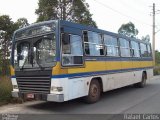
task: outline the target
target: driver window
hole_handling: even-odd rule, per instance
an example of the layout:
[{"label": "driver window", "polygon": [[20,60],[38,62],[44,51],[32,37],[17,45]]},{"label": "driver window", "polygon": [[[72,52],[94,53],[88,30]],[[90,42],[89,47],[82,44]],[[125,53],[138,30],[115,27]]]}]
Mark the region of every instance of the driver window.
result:
[{"label": "driver window", "polygon": [[62,34],[62,64],[63,66],[78,65],[82,65],[83,63],[83,54],[82,41],[81,37],[77,35],[74,35]]},{"label": "driver window", "polygon": [[25,42],[21,43],[17,45],[16,44],[17,48],[15,51],[15,59],[16,63],[15,61],[16,64],[18,60],[18,64],[21,68],[25,63],[28,64],[29,60],[29,55],[28,57],[29,51],[29,43]]}]

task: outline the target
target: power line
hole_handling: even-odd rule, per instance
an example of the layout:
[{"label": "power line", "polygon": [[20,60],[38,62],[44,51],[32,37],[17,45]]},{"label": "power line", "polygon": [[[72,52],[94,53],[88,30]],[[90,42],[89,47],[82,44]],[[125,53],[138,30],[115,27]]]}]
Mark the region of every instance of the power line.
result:
[{"label": "power line", "polygon": [[[131,8],[137,11],[139,13],[148,15],[146,14],[148,13],[145,13],[139,10],[135,7],[131,6],[133,5],[128,5],[122,0],[118,2],[126,8],[130,8]],[[134,0],[134,2],[135,2],[135,1]],[[128,7],[126,7],[126,6],[127,6]]]},{"label": "power line", "polygon": [[96,0],[94,0],[94,1],[108,9],[109,9],[115,12],[116,13],[120,14],[122,16],[132,19],[136,20],[138,22],[148,26],[152,27],[152,25],[145,23],[132,17],[120,12],[119,11],[114,9],[107,5],[100,2]]}]

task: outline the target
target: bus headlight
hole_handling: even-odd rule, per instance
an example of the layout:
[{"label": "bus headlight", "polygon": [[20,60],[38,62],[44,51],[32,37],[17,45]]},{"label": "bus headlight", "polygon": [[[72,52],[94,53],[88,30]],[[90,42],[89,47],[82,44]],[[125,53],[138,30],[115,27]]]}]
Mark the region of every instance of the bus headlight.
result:
[{"label": "bus headlight", "polygon": [[63,91],[63,87],[58,87],[52,86],[51,89],[51,91],[55,91],[59,92]]},{"label": "bus headlight", "polygon": [[18,91],[18,85],[16,79],[17,78],[11,78],[12,85],[13,87],[13,91]]}]

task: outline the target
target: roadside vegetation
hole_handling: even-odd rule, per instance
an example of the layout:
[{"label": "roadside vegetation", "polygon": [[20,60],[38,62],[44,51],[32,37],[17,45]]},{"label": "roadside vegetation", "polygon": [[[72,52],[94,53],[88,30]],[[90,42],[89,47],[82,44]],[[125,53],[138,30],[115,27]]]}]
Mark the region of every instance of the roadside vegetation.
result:
[{"label": "roadside vegetation", "polygon": [[160,52],[159,51],[155,51],[155,64],[154,71],[154,75],[160,75]]},{"label": "roadside vegetation", "polygon": [[11,97],[12,99],[11,95],[12,85],[11,84],[10,77],[4,76],[2,77],[0,77],[0,105],[7,104],[5,103],[11,102]]}]

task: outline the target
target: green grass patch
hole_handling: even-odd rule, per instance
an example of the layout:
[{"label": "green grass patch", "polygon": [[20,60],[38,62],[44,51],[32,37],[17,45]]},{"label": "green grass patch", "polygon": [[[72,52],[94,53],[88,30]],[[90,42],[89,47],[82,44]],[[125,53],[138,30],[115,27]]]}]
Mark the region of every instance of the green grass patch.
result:
[{"label": "green grass patch", "polygon": [[4,77],[0,77],[0,105],[5,104],[11,101],[12,99],[11,93],[12,89],[12,85],[11,82],[10,77],[6,76],[2,76]]}]

